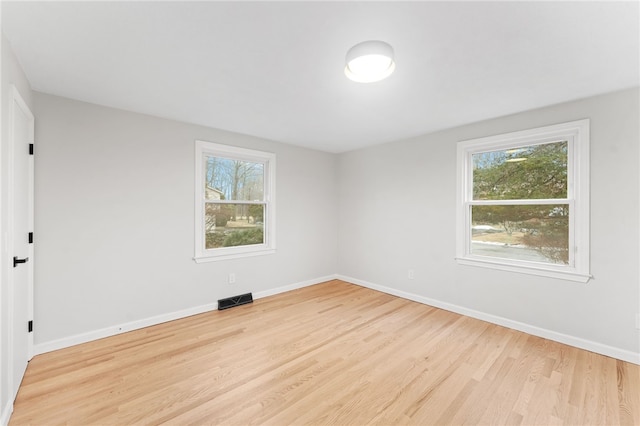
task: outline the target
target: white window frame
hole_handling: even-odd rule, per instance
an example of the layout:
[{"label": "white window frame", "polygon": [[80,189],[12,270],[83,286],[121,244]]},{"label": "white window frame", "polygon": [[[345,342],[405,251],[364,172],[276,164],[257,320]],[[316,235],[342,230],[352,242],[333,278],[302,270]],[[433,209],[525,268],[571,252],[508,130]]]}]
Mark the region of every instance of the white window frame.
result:
[{"label": "white window frame", "polygon": [[[584,119],[555,125],[458,142],[457,149],[457,243],[456,261],[460,264],[569,280],[586,283],[590,278],[590,202],[589,198],[590,176],[590,119]],[[545,204],[568,203],[570,208],[569,225],[569,264],[565,265],[500,258],[471,254],[471,205],[483,205],[528,204],[522,201],[514,202],[499,200],[473,200],[473,155],[478,153],[518,148],[525,146],[555,142],[562,140],[568,141],[567,184],[567,199],[532,200],[531,204]]]},{"label": "white window frame", "polygon": [[[242,148],[200,140],[196,140],[195,147],[195,254],[194,259],[196,263],[233,259],[252,256],[272,254],[276,252],[275,211],[276,156],[272,153]],[[205,171],[204,156],[214,156],[264,164],[264,243],[233,247],[225,247],[210,249],[205,248]],[[251,205],[255,202],[246,202]]]}]

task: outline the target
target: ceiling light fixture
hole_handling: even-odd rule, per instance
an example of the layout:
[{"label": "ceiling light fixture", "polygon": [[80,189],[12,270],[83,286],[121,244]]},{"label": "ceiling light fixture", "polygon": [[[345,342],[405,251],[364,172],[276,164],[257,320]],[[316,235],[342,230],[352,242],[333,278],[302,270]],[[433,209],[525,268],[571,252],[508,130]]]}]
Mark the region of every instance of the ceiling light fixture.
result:
[{"label": "ceiling light fixture", "polygon": [[347,52],[346,59],[345,73],[348,78],[356,82],[367,83],[379,81],[387,77],[392,74],[395,68],[395,63],[393,57],[393,48],[388,44],[382,41],[370,40],[358,44],[354,46]]}]

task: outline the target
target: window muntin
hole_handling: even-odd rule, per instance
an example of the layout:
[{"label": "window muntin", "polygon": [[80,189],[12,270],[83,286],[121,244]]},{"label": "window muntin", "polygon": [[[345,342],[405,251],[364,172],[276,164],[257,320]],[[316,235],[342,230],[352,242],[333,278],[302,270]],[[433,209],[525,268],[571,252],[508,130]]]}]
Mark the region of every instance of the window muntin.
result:
[{"label": "window muntin", "polygon": [[589,164],[589,120],[575,122],[467,141],[458,143],[458,230],[457,259],[459,263],[587,282],[589,277],[588,176]]},{"label": "window muntin", "polygon": [[275,245],[274,219],[275,158],[273,154],[201,141],[197,141],[196,150],[196,261],[202,261],[233,258],[250,255],[274,253]]},{"label": "window muntin", "polygon": [[[498,150],[471,153],[473,168],[471,175],[473,192],[471,198],[481,204],[471,204],[471,254],[475,255],[510,259],[520,261],[569,264],[568,248],[569,202],[567,198],[568,163],[567,156],[569,142],[565,140]],[[549,199],[565,202],[561,204],[547,204]],[[491,204],[485,204],[486,200],[500,200]]]}]

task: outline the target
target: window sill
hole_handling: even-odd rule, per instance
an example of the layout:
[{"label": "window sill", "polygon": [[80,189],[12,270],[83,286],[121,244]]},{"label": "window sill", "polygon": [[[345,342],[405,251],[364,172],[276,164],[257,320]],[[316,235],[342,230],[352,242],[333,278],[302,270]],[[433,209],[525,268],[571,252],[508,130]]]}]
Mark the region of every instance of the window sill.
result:
[{"label": "window sill", "polygon": [[586,283],[593,277],[591,275],[571,270],[563,270],[540,267],[508,264],[496,261],[480,259],[461,258],[457,257],[456,260],[458,264],[485,268],[513,272],[559,279],[577,282]]},{"label": "window sill", "polygon": [[206,255],[196,256],[192,259],[197,263],[202,263],[236,259],[257,256],[275,254],[276,250],[274,249],[263,249],[261,250],[248,251],[237,253],[222,254],[210,255]]}]

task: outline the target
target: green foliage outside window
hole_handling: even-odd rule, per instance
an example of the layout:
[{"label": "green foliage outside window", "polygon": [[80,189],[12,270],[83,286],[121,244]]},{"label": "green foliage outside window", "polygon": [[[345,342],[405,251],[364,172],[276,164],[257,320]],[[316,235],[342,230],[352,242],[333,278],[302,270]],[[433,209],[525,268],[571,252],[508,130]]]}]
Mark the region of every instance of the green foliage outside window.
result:
[{"label": "green foliage outside window", "polygon": [[209,232],[206,236],[206,248],[234,247],[239,246],[260,244],[264,243],[264,233],[262,227],[242,230]]},{"label": "green foliage outside window", "polygon": [[[567,199],[567,155],[568,143],[564,141],[511,149],[473,154],[473,200],[522,200],[559,199],[558,203],[528,205],[522,204],[472,206],[472,224],[498,229],[511,236],[516,232],[521,234],[517,243],[535,249],[552,263],[568,264],[569,205],[559,200]],[[482,240],[491,242],[491,235]]]},{"label": "green foliage outside window", "polygon": [[502,200],[567,198],[567,141],[549,144],[538,145],[503,151],[497,151],[477,154],[473,155],[474,170],[473,175],[473,200]]}]

